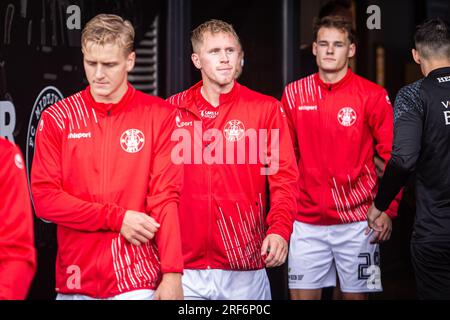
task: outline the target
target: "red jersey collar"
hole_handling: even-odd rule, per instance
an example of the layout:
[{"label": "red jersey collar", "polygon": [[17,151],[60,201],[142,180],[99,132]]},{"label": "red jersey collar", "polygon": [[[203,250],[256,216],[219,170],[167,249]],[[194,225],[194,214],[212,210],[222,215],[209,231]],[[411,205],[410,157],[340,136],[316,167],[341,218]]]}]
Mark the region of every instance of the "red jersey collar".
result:
[{"label": "red jersey collar", "polygon": [[317,82],[322,89],[329,91],[337,89],[342,87],[349,82],[349,80],[353,77],[354,73],[352,71],[350,67],[349,67],[345,76],[339,81],[335,83],[326,83],[320,78],[319,73],[316,73],[315,77],[317,81]]},{"label": "red jersey collar", "polygon": [[[197,105],[198,103],[205,104],[209,104],[209,102],[201,95],[200,91],[204,81],[200,81],[190,88],[189,91],[190,91],[189,96],[186,102],[183,106],[187,109],[196,114],[198,114],[198,110]],[[239,94],[241,85],[235,80],[233,87],[229,93],[221,94],[219,98],[219,106],[225,105],[232,102],[236,100]]]},{"label": "red jersey collar", "polygon": [[134,96],[135,90],[128,82],[128,88],[126,92],[122,98],[118,103],[104,103],[96,102],[92,96],[90,90],[90,85],[84,90],[83,94],[85,98],[89,105],[95,109],[95,111],[102,115],[110,115],[115,114],[119,112],[124,109]]}]

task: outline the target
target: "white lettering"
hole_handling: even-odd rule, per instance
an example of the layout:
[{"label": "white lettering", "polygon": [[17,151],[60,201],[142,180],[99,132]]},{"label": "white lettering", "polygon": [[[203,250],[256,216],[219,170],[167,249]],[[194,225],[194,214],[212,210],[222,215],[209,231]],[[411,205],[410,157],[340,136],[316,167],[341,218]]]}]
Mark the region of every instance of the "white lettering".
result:
[{"label": "white lettering", "polygon": [[381,10],[379,6],[375,5],[370,5],[367,9],[366,14],[371,14],[368,18],[366,23],[367,27],[370,31],[375,29],[380,30],[381,28]]},{"label": "white lettering", "polygon": [[266,130],[268,129],[250,129],[246,130],[242,139],[235,141],[224,140],[224,136],[222,131],[214,128],[208,130],[203,133],[201,121],[194,121],[194,138],[192,139],[191,133],[186,129],[175,129],[171,137],[171,141],[177,142],[171,153],[171,159],[174,164],[236,164],[259,164],[263,166],[260,171],[261,175],[273,175],[277,173],[279,169],[280,140],[278,129]]},{"label": "white lettering", "polygon": [[300,106],[298,107],[299,111],[315,111],[317,110],[317,106]]},{"label": "white lettering", "polygon": [[67,268],[66,274],[70,274],[66,282],[67,288],[71,290],[76,289],[81,289],[81,270],[79,266],[75,265],[72,265]]},{"label": "white lettering", "polygon": [[450,111],[444,111],[445,124],[448,125],[450,125]]},{"label": "white lettering", "polygon": [[68,139],[82,139],[91,138],[91,132],[87,132],[89,133],[71,133],[68,135]]},{"label": "white lettering", "polygon": [[[16,114],[14,106],[10,101],[0,101],[0,136],[4,136],[5,137],[10,141],[14,143],[14,136],[13,134],[15,129],[16,123]],[[7,120],[7,115],[9,119],[9,121],[7,121]]]},{"label": "white lettering", "polygon": [[450,76],[445,76],[447,77],[441,77],[437,78],[438,82],[440,83],[449,82],[450,80]]},{"label": "white lettering", "polygon": [[66,25],[69,30],[80,30],[81,28],[81,10],[79,6],[75,5],[72,5],[68,7],[66,11],[67,15],[70,15],[67,19]]}]

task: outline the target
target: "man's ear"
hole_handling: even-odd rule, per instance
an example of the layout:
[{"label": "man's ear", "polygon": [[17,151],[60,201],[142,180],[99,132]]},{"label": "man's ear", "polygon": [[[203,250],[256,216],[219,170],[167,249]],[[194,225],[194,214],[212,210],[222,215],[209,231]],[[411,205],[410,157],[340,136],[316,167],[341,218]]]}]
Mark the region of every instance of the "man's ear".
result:
[{"label": "man's ear", "polygon": [[315,42],[313,42],[312,47],[312,52],[314,56],[317,56],[317,43]]},{"label": "man's ear", "polygon": [[201,65],[200,60],[198,54],[194,53],[191,55],[191,59],[195,67],[200,70],[201,69]]},{"label": "man's ear", "polygon": [[129,73],[133,68],[134,68],[136,59],[136,55],[135,52],[132,52],[128,55],[127,60],[127,68],[126,68]]},{"label": "man's ear", "polygon": [[412,51],[412,55],[415,62],[420,65],[421,63],[421,58],[419,53],[418,50],[417,50],[413,48]]},{"label": "man's ear", "polygon": [[348,57],[349,58],[353,58],[355,56],[356,52],[356,45],[355,43],[351,43],[349,48]]}]

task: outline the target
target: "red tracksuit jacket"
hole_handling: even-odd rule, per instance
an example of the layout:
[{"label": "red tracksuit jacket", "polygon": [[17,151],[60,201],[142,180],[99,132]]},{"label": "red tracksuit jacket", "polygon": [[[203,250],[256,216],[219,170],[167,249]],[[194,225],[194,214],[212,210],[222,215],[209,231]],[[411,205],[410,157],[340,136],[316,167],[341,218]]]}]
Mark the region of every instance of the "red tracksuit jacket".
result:
[{"label": "red tracksuit jacket", "polygon": [[[177,207],[182,179],[182,167],[173,164],[170,158],[171,147],[170,136],[174,122],[174,114],[166,102],[158,98],[146,95],[129,86],[128,91],[118,104],[104,104],[95,102],[90,93],[89,88],[65,99],[46,109],[42,116],[36,138],[36,148],[32,171],[32,190],[37,216],[57,224],[58,250],[56,268],[56,292],[68,294],[83,294],[98,298],[105,298],[136,289],[156,289],[162,273],[183,271]],[[131,245],[119,234],[126,210],[146,212],[156,219],[161,225],[153,241],[138,247]]]},{"label": "red tracksuit jacket", "polygon": [[[299,192],[296,220],[306,223],[318,225],[332,225],[366,220],[366,213],[372,203],[378,187],[374,161],[374,149],[387,164],[392,149],[393,133],[393,110],[386,91],[381,87],[355,74],[349,69],[344,78],[336,84],[327,84],[322,81],[317,73],[289,84],[285,89],[282,101],[288,120],[298,162],[299,174],[298,186]],[[394,202],[387,213],[391,216],[396,216],[398,202]]]},{"label": "red tracksuit jacket", "polygon": [[[219,114],[212,124],[213,132],[205,129],[199,109],[206,101],[201,96],[202,81],[191,88],[170,98],[170,102],[179,107],[177,122],[178,129],[174,131],[173,139],[186,147],[182,153],[181,147],[175,150],[175,154],[180,154],[185,164],[184,185],[181,196],[179,209],[185,268],[194,269],[254,270],[263,268],[264,264],[260,252],[262,243],[266,234],[277,233],[288,240],[292,230],[293,218],[295,211],[295,188],[298,175],[287,124],[281,113],[281,104],[273,98],[254,92],[236,82],[231,92],[220,96]],[[272,156],[270,164],[260,160],[265,151],[263,145],[269,145],[279,140],[279,159],[277,159],[275,149],[267,148],[268,154]],[[260,163],[265,163],[274,170],[271,175],[264,175],[264,166]],[[266,217],[266,212],[270,195],[270,211]],[[210,153],[217,158],[213,161],[206,156]],[[238,161],[238,154],[246,157]],[[227,147],[233,152],[227,154]],[[267,132],[266,139],[263,132]]]},{"label": "red tracksuit jacket", "polygon": [[36,254],[34,245],[33,222],[28,186],[24,166],[24,162],[20,150],[10,142],[0,137],[0,252],[0,300],[7,299],[12,299],[16,300],[25,298],[34,275],[36,267]]}]

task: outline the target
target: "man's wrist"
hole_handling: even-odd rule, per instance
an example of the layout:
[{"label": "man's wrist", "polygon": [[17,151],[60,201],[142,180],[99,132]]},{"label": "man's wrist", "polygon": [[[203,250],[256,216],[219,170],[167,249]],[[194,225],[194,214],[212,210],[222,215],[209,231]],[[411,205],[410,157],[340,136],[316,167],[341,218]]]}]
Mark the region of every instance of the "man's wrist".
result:
[{"label": "man's wrist", "polygon": [[162,276],[162,280],[169,281],[181,281],[182,275],[182,273],[164,273]]}]

